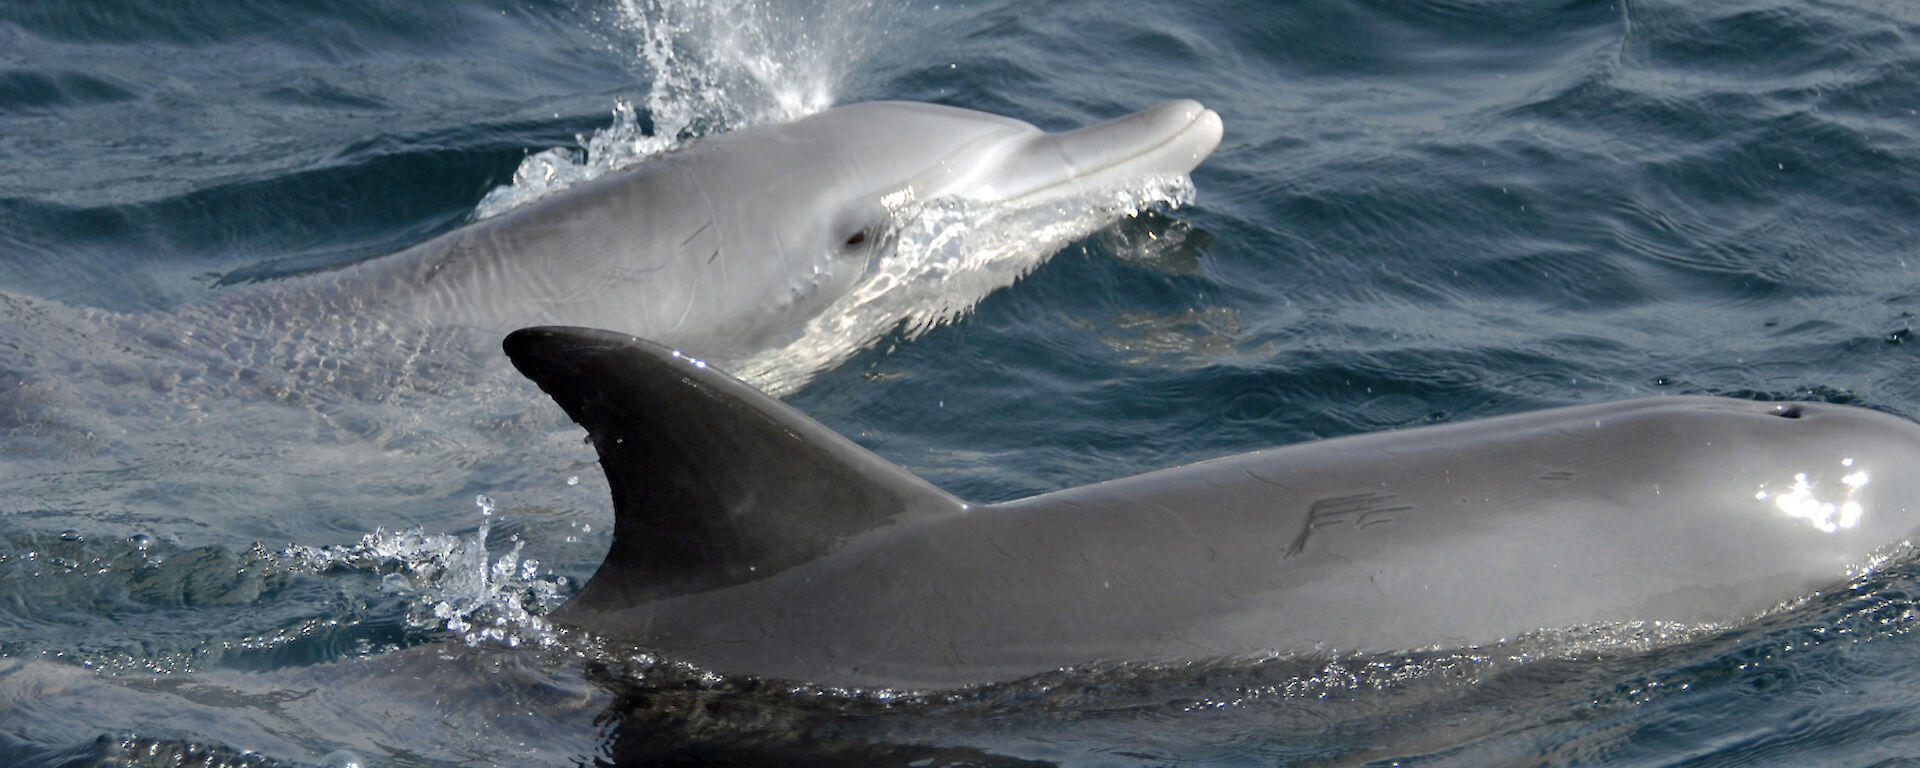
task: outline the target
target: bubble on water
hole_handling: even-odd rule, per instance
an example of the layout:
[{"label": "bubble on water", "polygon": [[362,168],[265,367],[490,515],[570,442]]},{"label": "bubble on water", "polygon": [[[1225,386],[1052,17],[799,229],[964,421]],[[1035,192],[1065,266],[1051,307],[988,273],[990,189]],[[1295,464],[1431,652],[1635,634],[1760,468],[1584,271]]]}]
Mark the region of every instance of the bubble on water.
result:
[{"label": "bubble on water", "polygon": [[354,752],[343,749],[329,753],[321,759],[321,765],[327,768],[364,768],[368,765]]}]

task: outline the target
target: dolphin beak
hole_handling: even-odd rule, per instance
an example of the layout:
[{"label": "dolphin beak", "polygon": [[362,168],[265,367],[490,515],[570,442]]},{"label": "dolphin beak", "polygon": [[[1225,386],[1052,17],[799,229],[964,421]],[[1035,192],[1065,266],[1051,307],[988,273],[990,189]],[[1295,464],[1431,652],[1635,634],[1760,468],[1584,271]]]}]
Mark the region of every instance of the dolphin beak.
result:
[{"label": "dolphin beak", "polygon": [[1192,100],[1177,100],[1108,122],[1066,132],[1036,135],[1010,151],[1002,161],[1001,168],[1023,168],[1025,173],[1003,175],[1007,183],[985,191],[985,199],[1029,203],[1113,187],[1124,182],[1187,174],[1214,151],[1221,139],[1223,128],[1219,114]]}]

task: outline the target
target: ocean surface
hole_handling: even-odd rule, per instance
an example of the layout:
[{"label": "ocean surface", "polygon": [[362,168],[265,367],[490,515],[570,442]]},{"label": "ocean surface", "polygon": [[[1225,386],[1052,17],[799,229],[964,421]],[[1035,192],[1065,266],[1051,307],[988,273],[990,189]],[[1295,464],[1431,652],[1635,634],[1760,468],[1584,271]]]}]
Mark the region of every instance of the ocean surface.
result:
[{"label": "ocean surface", "polygon": [[[996,112],[1059,131],[1189,97],[1221,113],[1226,138],[1183,193],[1079,240],[941,326],[893,331],[785,396],[789,403],[963,498],[986,503],[1274,445],[1573,404],[1680,393],[1841,402],[1920,419],[1920,7],[1903,0],[1446,2],[734,2],[727,0],[10,1],[0,6],[0,323],[0,388],[32,395],[36,415],[0,426],[0,765],[548,765],[1920,765],[1920,567],[1906,558],[1741,628],[1664,643],[1658,630],[1572,653],[1541,641],[1380,658],[1344,657],[1057,676],[951,695],[800,690],[703,676],[562,640],[541,619],[598,566],[612,523],[590,448],[535,388],[476,362],[410,357],[391,391],[349,392],[237,370],[193,380],[65,321],[121,313],[204,324],[222,296],[398,250],[655,145],[874,99],[924,100]],[[310,365],[385,369],[385,361],[320,355]]]}]

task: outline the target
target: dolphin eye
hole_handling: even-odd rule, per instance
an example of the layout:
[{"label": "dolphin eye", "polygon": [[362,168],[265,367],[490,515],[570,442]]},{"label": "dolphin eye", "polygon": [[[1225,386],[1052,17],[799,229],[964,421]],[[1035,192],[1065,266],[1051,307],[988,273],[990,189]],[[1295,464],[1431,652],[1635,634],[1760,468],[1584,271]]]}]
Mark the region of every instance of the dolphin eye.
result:
[{"label": "dolphin eye", "polygon": [[846,245],[853,246],[864,243],[868,237],[868,230],[863,229],[856,232],[845,240]]}]

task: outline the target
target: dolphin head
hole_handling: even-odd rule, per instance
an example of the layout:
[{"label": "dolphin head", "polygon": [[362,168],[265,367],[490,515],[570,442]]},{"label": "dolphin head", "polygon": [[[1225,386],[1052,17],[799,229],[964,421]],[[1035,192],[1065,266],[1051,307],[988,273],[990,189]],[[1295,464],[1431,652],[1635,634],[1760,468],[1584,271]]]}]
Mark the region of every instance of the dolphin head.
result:
[{"label": "dolphin head", "polygon": [[[1102,124],[1062,133],[1047,133],[1024,121],[968,109],[914,102],[869,102],[838,107],[789,123],[755,127],[707,138],[670,158],[707,209],[698,219],[701,230],[688,239],[692,252],[669,266],[684,273],[703,273],[708,285],[724,284],[726,293],[695,299],[673,327],[659,323],[615,323],[611,326],[688,345],[694,353],[725,359],[729,349],[774,347],[800,324],[849,292],[876,262],[892,252],[905,210],[916,204],[945,199],[1028,205],[1134,180],[1185,175],[1216,148],[1222,134],[1219,115],[1192,101],[1176,101]],[[665,298],[660,302],[676,307],[683,299]]]}]

